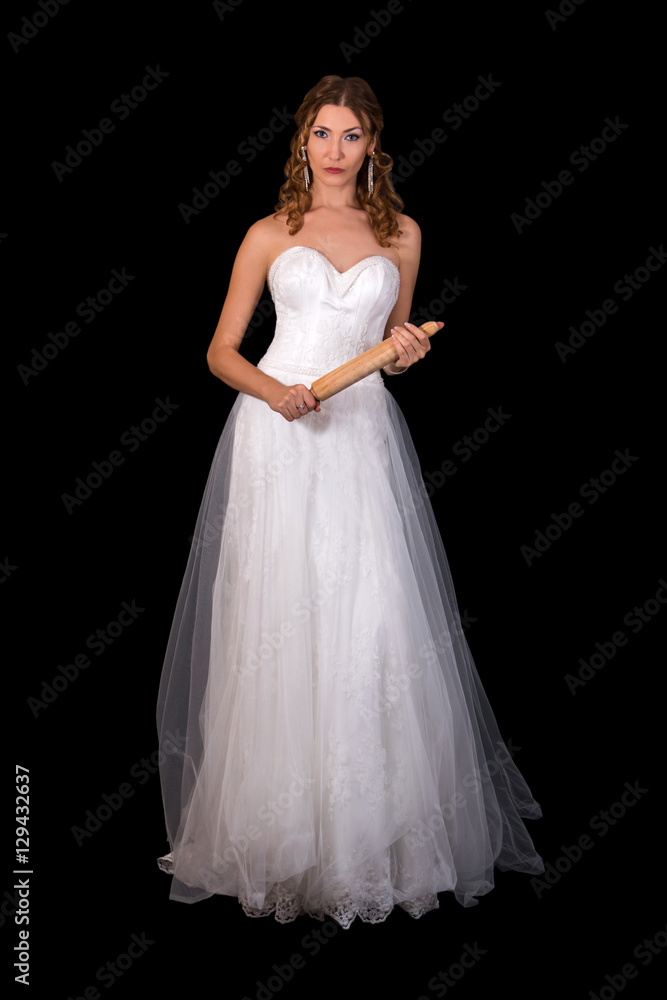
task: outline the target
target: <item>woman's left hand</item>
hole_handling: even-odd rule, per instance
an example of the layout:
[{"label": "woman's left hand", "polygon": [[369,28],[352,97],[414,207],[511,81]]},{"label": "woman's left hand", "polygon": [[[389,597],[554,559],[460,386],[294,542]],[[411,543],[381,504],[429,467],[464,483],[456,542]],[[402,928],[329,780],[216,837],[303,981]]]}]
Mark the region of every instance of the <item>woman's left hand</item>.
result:
[{"label": "woman's left hand", "polygon": [[[406,322],[402,325],[393,327],[391,333],[398,356],[397,360],[391,364],[403,369],[407,368],[424,357],[431,348],[429,337],[417,325]],[[444,326],[443,321],[438,321],[438,330]]]}]

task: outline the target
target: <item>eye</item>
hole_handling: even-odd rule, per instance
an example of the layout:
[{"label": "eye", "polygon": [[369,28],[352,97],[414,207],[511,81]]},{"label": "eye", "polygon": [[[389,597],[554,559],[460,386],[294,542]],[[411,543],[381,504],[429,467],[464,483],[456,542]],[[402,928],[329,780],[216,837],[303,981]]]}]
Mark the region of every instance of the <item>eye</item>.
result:
[{"label": "eye", "polygon": [[347,139],[351,139],[356,141],[360,139],[361,138],[358,134],[352,133],[351,133],[346,136]]},{"label": "eye", "polygon": [[313,134],[319,137],[321,136],[325,136],[326,138],[326,132],[323,130],[315,130],[314,129]]}]

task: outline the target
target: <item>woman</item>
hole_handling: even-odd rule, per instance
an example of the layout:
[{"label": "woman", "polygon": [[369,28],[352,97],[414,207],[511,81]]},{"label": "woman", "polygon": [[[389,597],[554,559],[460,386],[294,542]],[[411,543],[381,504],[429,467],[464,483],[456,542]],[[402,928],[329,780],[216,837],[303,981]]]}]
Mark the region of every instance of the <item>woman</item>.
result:
[{"label": "woman", "polygon": [[[296,130],[276,213],[251,226],[238,252],[222,314],[207,356],[212,373],[239,391],[216,451],[172,628],[159,692],[158,725],[164,760],[161,771],[170,852],[159,865],[173,875],[171,897],[189,903],[215,893],[237,896],[248,916],[273,914],[283,923],[304,912],[349,926],[355,917],[378,923],[398,904],[415,918],[438,906],[437,892],[450,890],[466,907],[493,887],[493,866],[535,873],[544,869],[521,819],[542,814],[504,745],[461,630],[452,580],[407,427],[379,371],[319,405],[308,387],[315,379],[389,336],[399,356],[384,372],[398,375],[426,356],[429,339],[408,321],[420,255],[420,232],[390,184],[391,158],[381,151],[382,113],[374,95],[363,79],[328,76],[310,90],[295,117]],[[276,305],[275,339],[255,368],[238,351],[266,280]]]}]

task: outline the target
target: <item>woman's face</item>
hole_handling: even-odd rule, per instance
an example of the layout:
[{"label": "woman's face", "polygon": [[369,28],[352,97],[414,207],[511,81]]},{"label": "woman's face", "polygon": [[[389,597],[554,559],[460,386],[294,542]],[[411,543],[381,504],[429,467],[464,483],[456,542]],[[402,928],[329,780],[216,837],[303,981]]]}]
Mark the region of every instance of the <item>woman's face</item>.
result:
[{"label": "woman's face", "polygon": [[357,174],[362,165],[367,152],[367,143],[361,123],[351,109],[334,105],[325,105],[319,111],[311,128],[307,147],[308,164],[313,177],[317,182],[327,186],[342,187],[350,183],[356,185]]}]

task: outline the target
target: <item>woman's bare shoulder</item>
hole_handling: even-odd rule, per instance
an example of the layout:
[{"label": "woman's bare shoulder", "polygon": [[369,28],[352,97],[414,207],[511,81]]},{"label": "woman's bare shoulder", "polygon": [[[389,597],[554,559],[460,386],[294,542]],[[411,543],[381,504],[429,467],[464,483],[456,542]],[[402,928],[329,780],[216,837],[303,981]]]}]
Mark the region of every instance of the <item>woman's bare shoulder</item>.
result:
[{"label": "woman's bare shoulder", "polygon": [[421,231],[419,225],[411,217],[397,212],[397,219],[399,227],[401,231],[400,244],[406,248],[410,246],[419,246],[421,239]]},{"label": "woman's bare shoulder", "polygon": [[401,270],[414,269],[416,273],[421,254],[421,231],[417,223],[408,216],[398,213],[397,219],[401,233],[397,246],[401,263]]},{"label": "woman's bare shoulder", "polygon": [[250,226],[248,233],[254,239],[259,241],[263,240],[270,241],[285,234],[287,215],[274,216],[273,214],[260,219]]},{"label": "woman's bare shoulder", "polygon": [[274,255],[275,248],[284,239],[286,231],[285,219],[270,215],[258,220],[249,227],[244,238],[242,246],[243,250],[248,251],[261,258],[268,260]]},{"label": "woman's bare shoulder", "polygon": [[264,281],[272,263],[278,255],[285,247],[285,239],[288,231],[285,218],[276,218],[272,215],[258,220],[249,227],[239,248],[236,262],[239,268],[246,272],[261,275]]}]

